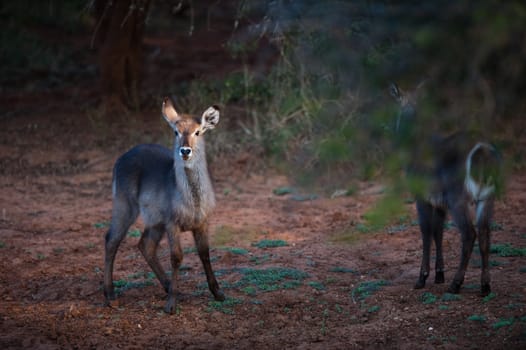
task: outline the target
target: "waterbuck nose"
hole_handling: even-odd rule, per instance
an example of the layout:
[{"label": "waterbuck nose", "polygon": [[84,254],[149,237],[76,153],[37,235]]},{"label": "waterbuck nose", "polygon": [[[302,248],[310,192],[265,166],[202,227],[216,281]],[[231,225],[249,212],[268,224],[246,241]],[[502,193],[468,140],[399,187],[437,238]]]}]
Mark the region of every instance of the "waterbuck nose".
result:
[{"label": "waterbuck nose", "polygon": [[189,157],[191,155],[192,149],[188,147],[182,147],[181,146],[180,151],[181,156],[185,157]]}]

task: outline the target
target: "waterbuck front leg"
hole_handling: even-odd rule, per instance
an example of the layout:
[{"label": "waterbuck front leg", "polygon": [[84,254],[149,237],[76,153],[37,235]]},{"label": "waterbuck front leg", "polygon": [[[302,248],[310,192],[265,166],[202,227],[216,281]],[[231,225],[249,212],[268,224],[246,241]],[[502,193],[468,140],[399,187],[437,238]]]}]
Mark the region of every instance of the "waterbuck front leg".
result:
[{"label": "waterbuck front leg", "polygon": [[193,235],[198,253],[204,269],[206,275],[209,288],[214,297],[218,301],[225,301],[225,294],[221,291],[218,283],[215,277],[210,261],[209,249],[208,232],[208,223],[204,223],[193,230]]},{"label": "waterbuck front leg", "polygon": [[161,225],[150,227],[145,228],[138,245],[139,249],[150,267],[156,276],[167,293],[170,287],[170,282],[157,256],[157,252],[158,246],[163,234],[165,228]]},{"label": "waterbuck front leg", "polygon": [[168,296],[166,304],[163,310],[167,313],[172,314],[176,311],[176,288],[179,270],[181,264],[183,259],[183,251],[180,242],[180,228],[178,227],[172,226],[167,228],[168,237],[170,248],[170,252],[172,271],[171,281],[169,287],[168,291]]},{"label": "waterbuck front leg", "polygon": [[418,220],[421,232],[422,242],[422,258],[420,270],[419,277],[414,287],[416,289],[420,289],[425,286],[426,280],[429,275],[430,265],[430,250],[432,239],[432,234],[433,230],[432,223],[432,218],[433,208],[430,203],[427,202],[420,199],[418,199],[416,204],[418,216]]},{"label": "waterbuck front leg", "polygon": [[461,234],[461,241],[462,245],[461,252],[461,260],[455,276],[448,289],[448,293],[459,293],[461,287],[464,281],[464,278],[476,238],[476,232],[473,223],[471,222],[469,212],[467,206],[467,201],[460,201],[458,205],[452,208],[451,212],[453,219]]}]

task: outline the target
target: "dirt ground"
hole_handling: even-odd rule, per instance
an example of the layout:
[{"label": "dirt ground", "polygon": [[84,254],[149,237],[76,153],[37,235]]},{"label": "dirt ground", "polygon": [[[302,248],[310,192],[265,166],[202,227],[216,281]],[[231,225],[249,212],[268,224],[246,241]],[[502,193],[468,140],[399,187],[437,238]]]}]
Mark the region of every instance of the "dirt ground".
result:
[{"label": "dirt ground", "polygon": [[[212,265],[228,299],[223,304],[214,302],[206,287],[206,280],[190,233],[184,233],[182,241],[186,252],[178,284],[178,310],[173,316],[162,312],[166,295],[137,248],[141,223],[134,224],[117,255],[114,278],[119,296],[115,307],[104,307],[102,290],[104,238],[111,212],[111,174],[113,163],[120,154],[139,142],[162,142],[169,147],[167,127],[158,113],[122,116],[110,121],[99,118],[89,101],[97,93],[81,85],[68,90],[3,98],[4,112],[0,118],[0,331],[0,349],[32,348],[221,349],[460,349],[526,349],[526,257],[520,255],[526,248],[526,171],[511,174],[504,198],[497,203],[492,245],[504,248],[491,255],[492,292],[489,298],[479,298],[480,256],[474,252],[462,291],[457,297],[444,293],[459,261],[459,236],[456,228],[447,226],[445,238],[446,284],[434,285],[431,280],[424,290],[413,290],[420,266],[421,244],[412,203],[406,203],[410,216],[378,232],[368,232],[361,216],[381,197],[381,183],[360,183],[356,195],[331,198],[325,194],[297,193],[278,195],[273,191],[291,186],[285,177],[251,164],[250,155],[217,159],[210,166],[218,205],[211,219]],[[188,44],[183,50],[195,67],[209,54],[193,55]],[[164,266],[169,267],[168,243],[163,239],[159,253]],[[68,96],[84,97],[88,102],[78,107]],[[219,127],[231,127],[226,113]],[[183,79],[189,67],[181,67]]]},{"label": "dirt ground", "polygon": [[[377,233],[360,231],[361,215],[380,197],[381,185],[363,182],[357,195],[332,198],[322,195],[312,199],[291,194],[279,196],[273,193],[275,189],[289,185],[286,178],[267,171],[247,171],[234,160],[224,159],[211,164],[218,205],[211,220],[212,260],[219,280],[228,298],[224,305],[214,302],[206,287],[204,275],[189,232],[182,235],[186,252],[180,275],[178,313],[173,315],[163,313],[165,294],[137,249],[139,222],[133,227],[117,254],[115,278],[120,294],[115,308],[104,307],[102,294],[103,240],[111,210],[111,171],[114,160],[138,139],[153,138],[164,125],[159,115],[131,116],[134,128],[144,131],[141,136],[110,137],[130,128],[130,121],[109,123],[103,128],[82,115],[30,113],[12,118],[3,118],[0,130],[1,211],[0,218],[0,344],[2,348],[178,348],[201,349],[228,348],[420,348],[458,348],[517,349],[526,347],[526,257],[491,255],[493,297],[485,299],[478,296],[480,269],[475,265],[479,255],[474,254],[459,299],[445,293],[446,285],[429,284],[424,290],[411,289],[417,278],[421,245],[412,204],[407,204],[412,214],[403,223]],[[526,227],[523,220],[526,214],[526,173],[517,173],[510,178],[506,196],[496,205],[494,245],[510,244],[516,248],[526,248]],[[455,228],[445,231],[446,283],[450,281],[459,260],[459,236]],[[163,240],[159,253],[165,266],[170,266],[167,245]]]}]

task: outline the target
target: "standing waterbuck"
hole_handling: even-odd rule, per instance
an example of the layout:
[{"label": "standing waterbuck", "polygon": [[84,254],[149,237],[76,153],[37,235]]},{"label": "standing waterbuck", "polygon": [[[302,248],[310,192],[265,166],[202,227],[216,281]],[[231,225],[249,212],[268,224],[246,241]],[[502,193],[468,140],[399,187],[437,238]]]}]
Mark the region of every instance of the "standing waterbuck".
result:
[{"label": "standing waterbuck", "polygon": [[[124,154],[116,161],[113,171],[113,203],[111,225],[105,238],[104,295],[108,304],[115,299],[113,280],[113,266],[117,250],[128,230],[140,213],[145,227],[139,242],[139,248],[151,268],[168,294],[167,302],[164,309],[168,313],[174,313],[176,306],[176,281],[183,254],[179,238],[181,231],[192,231],[198,253],[206,274],[209,288],[216,300],[223,301],[225,298],[219,287],[210,263],[208,235],[208,217],[215,205],[215,198],[207,167],[204,139],[203,135],[206,131],[215,127],[219,120],[219,110],[216,106],[210,107],[200,117],[178,114],[169,99],[165,99],[162,106],[162,114],[175,133],[174,152],[162,146],[145,144],[136,146]],[[159,242],[165,231],[168,235],[172,272],[171,279],[167,276],[156,255]]]},{"label": "standing waterbuck", "polygon": [[419,276],[414,288],[419,289],[424,287],[430,271],[430,252],[432,240],[434,240],[436,250],[435,283],[444,283],[444,263],[442,247],[444,224],[448,210],[461,235],[461,255],[460,264],[448,289],[449,293],[458,293],[461,287],[477,235],[481,257],[481,295],[484,296],[490,293],[489,255],[490,251],[490,225],[492,217],[495,197],[501,180],[501,158],[495,147],[487,142],[483,142],[465,132],[457,132],[448,136],[441,136],[434,133],[427,134],[421,130],[416,132],[415,124],[423,122],[417,120],[416,102],[420,87],[412,93],[405,93],[395,84],[391,84],[390,93],[400,104],[400,111],[395,128],[396,133],[405,140],[398,140],[399,145],[405,144],[410,159],[407,169],[408,176],[422,185],[416,193],[416,205],[422,238],[423,252]]}]

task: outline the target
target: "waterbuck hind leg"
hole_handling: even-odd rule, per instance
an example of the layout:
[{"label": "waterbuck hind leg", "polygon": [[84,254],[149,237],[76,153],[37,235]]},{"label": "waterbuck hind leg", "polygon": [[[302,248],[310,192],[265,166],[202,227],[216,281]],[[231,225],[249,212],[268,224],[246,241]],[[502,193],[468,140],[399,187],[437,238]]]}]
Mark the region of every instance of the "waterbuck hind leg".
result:
[{"label": "waterbuck hind leg", "polygon": [[444,269],[444,262],[442,244],[443,240],[443,236],[444,224],[446,216],[446,212],[443,210],[438,208],[434,208],[432,216],[433,236],[435,244],[436,251],[435,274],[435,283],[440,284],[445,282]]},{"label": "waterbuck hind leg", "polygon": [[490,228],[490,224],[493,208],[493,203],[492,199],[487,201],[484,201],[477,204],[477,211],[476,224],[478,233],[479,245],[482,263],[481,269],[481,288],[480,292],[481,296],[486,296],[491,292],[490,281],[489,260],[491,235]]},{"label": "waterbuck hind leg", "polygon": [[172,272],[171,281],[169,287],[167,301],[163,310],[167,313],[172,314],[176,312],[176,294],[177,288],[176,288],[180,265],[181,265],[183,258],[183,251],[180,242],[180,229],[173,227],[168,227],[167,231],[170,248],[170,253]]},{"label": "waterbuck hind leg", "polygon": [[455,276],[448,289],[448,293],[459,293],[461,287],[464,281],[464,278],[473,249],[476,237],[476,232],[474,226],[469,217],[468,209],[464,207],[468,205],[463,201],[460,205],[452,210],[453,219],[461,234],[462,247],[461,250],[461,260]]},{"label": "waterbuck hind leg", "polygon": [[115,198],[112,213],[112,219],[110,227],[105,236],[105,247],[104,270],[104,293],[106,305],[110,305],[110,301],[115,300],[115,293],[113,283],[113,271],[114,263],[117,251],[129,228],[136,218],[138,214],[138,210],[132,205],[123,200]]},{"label": "waterbuck hind leg", "polygon": [[150,267],[158,279],[165,291],[168,293],[170,286],[170,282],[162,266],[159,261],[157,254],[158,245],[162,237],[164,231],[164,227],[158,226],[154,227],[149,227],[145,228],[138,245],[139,249]]},{"label": "waterbuck hind leg", "polygon": [[430,251],[432,239],[433,226],[432,225],[432,218],[433,208],[430,204],[426,202],[418,199],[416,204],[418,215],[418,220],[421,232],[422,242],[422,258],[420,270],[419,277],[414,287],[416,289],[420,289],[424,287],[427,279],[429,275],[430,267]]},{"label": "waterbuck hind leg", "polygon": [[221,291],[218,283],[216,279],[211,265],[209,253],[208,230],[208,224],[203,224],[198,229],[193,230],[193,234],[197,250],[204,269],[206,275],[209,288],[214,297],[218,301],[225,301],[225,294]]}]

